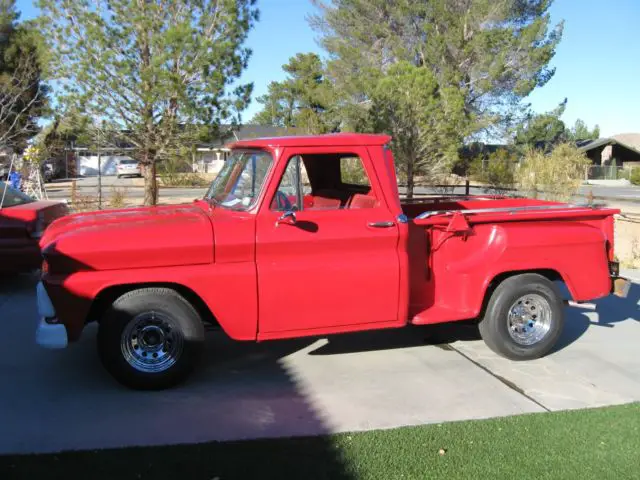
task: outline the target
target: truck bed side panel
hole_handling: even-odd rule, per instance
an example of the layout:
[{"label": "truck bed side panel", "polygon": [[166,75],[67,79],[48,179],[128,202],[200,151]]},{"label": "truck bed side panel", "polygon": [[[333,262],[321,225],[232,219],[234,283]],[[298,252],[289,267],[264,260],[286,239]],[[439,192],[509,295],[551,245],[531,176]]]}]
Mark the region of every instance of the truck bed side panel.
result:
[{"label": "truck bed side panel", "polygon": [[487,223],[473,225],[467,234],[448,231],[445,226],[435,225],[425,228],[421,234],[418,226],[413,226],[410,244],[412,257],[410,316],[415,324],[432,323],[473,318],[480,314],[485,293],[493,279],[504,273],[537,270],[546,270],[557,272],[565,282],[574,300],[584,301],[606,296],[610,291],[608,241],[602,218],[579,221],[546,221]]}]

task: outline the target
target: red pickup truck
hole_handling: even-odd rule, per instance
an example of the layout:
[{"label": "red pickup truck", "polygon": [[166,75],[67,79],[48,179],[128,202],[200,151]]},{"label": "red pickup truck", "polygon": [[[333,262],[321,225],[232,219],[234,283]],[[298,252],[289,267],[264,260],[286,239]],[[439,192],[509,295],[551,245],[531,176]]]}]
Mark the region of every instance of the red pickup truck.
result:
[{"label": "red pickup truck", "polygon": [[39,317],[35,341],[44,347],[63,348],[79,339],[87,322],[98,321],[97,350],[104,366],[120,383],[135,389],[164,389],[183,381],[196,365],[204,345],[205,326],[214,325],[237,341],[257,341],[477,319],[482,337],[490,348],[509,359],[524,360],[543,356],[552,349],[562,331],[564,302],[555,281],[564,281],[574,302],[583,302],[616,293],[625,296],[629,282],[619,277],[614,255],[614,210],[537,200],[496,197],[440,197],[408,202],[400,199],[389,135],[336,134],[332,135],[255,139],[233,143],[229,157],[203,199],[188,204],[73,214],[53,222],[40,241],[43,254],[42,277],[36,289]]}]

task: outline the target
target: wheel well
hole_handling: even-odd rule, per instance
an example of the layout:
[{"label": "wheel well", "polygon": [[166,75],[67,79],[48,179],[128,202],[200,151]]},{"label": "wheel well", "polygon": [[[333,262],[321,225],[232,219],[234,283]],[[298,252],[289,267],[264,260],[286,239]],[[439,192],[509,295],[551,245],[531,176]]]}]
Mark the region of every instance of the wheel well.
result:
[{"label": "wheel well", "polygon": [[483,317],[488,303],[491,296],[499,284],[508,278],[519,275],[532,273],[541,275],[551,281],[564,281],[561,275],[558,271],[551,269],[537,269],[533,270],[522,270],[503,272],[495,276],[489,283],[485,292],[479,318]]},{"label": "wheel well", "polygon": [[193,305],[198,312],[204,322],[219,327],[219,323],[205,302],[192,290],[184,285],[167,282],[152,282],[150,283],[124,284],[105,288],[96,297],[92,303],[86,321],[87,323],[100,320],[100,316],[104,309],[122,295],[133,290],[152,287],[160,287],[169,288],[177,292]]}]

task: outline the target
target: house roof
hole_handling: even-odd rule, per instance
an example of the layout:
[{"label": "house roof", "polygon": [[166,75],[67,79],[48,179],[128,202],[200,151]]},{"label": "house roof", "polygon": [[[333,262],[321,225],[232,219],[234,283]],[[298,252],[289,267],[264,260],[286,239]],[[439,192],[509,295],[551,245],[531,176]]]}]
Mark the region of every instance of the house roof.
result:
[{"label": "house roof", "polygon": [[619,134],[612,136],[619,144],[622,144],[628,147],[631,147],[637,151],[640,151],[640,133],[622,133],[624,134]]},{"label": "house roof", "polygon": [[[287,135],[291,136],[296,134],[298,130],[294,128],[267,126],[255,124],[245,124],[240,126],[228,125],[220,125],[218,137],[210,138],[209,141],[197,142],[196,147],[207,149],[218,149],[224,147],[230,142],[262,137],[275,137]],[[121,138],[118,138],[118,134],[112,133],[108,141],[105,142],[103,149],[108,150],[132,150],[133,146]],[[76,144],[73,150],[87,150],[87,145]]]},{"label": "house roof", "polygon": [[600,147],[608,145],[619,145],[640,155],[640,134],[621,134],[610,137],[599,139],[587,142],[578,142],[578,149],[585,152]]},{"label": "house roof", "polygon": [[279,127],[255,124],[245,124],[237,127],[227,126],[220,126],[221,133],[218,138],[213,139],[209,142],[198,143],[198,146],[205,147],[216,148],[223,147],[232,142],[237,141],[241,141],[258,138],[289,136],[297,135],[298,130],[294,128],[284,127]]}]

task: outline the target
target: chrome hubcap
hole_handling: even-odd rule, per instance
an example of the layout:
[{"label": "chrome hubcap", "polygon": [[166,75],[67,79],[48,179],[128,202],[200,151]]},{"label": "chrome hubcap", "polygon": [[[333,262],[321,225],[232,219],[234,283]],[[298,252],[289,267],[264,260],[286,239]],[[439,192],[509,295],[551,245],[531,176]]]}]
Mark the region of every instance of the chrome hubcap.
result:
[{"label": "chrome hubcap", "polygon": [[145,312],[132,319],[123,331],[121,338],[121,351],[126,361],[134,368],[139,371],[149,373],[156,373],[164,371],[174,365],[182,353],[184,344],[183,336],[174,321],[168,316],[154,312]]},{"label": "chrome hubcap", "polygon": [[508,330],[511,337],[516,343],[525,346],[529,346],[538,343],[546,336],[550,329],[551,325],[551,309],[547,300],[543,297],[537,294],[528,294],[516,300],[509,310],[508,319]]}]

